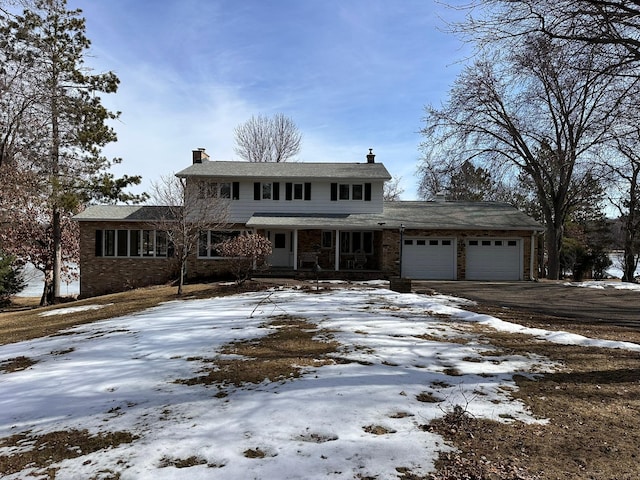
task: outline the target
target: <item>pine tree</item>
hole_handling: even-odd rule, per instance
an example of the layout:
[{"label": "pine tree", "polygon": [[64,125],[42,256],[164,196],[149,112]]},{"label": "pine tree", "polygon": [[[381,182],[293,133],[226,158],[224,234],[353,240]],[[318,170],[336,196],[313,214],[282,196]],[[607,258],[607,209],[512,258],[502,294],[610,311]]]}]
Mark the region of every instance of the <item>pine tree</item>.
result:
[{"label": "pine tree", "polygon": [[8,304],[11,296],[16,294],[23,290],[26,285],[23,279],[21,266],[16,263],[15,257],[7,255],[0,251],[0,306]]},{"label": "pine tree", "polygon": [[42,181],[37,190],[30,193],[43,200],[47,207],[47,231],[51,239],[42,239],[42,243],[51,244],[51,272],[45,272],[45,293],[42,303],[48,303],[59,297],[63,252],[63,219],[76,212],[90,199],[132,201],[144,199],[124,193],[124,187],[141,182],[138,176],[115,179],[107,170],[120,160],[109,160],[100,153],[103,146],[116,140],[116,133],[107,123],[120,115],[107,110],[102,104],[99,94],[116,92],[119,81],[114,73],[91,74],[84,64],[84,58],[91,43],[85,34],[85,22],[80,10],[67,10],[66,0],[34,0],[34,8],[25,10],[22,15],[2,18],[0,45],[6,60],[14,64],[28,65],[29,75],[22,78],[21,88],[29,97],[29,106],[21,114],[22,136],[29,136],[29,150],[12,160],[18,164],[16,168],[34,171]]}]

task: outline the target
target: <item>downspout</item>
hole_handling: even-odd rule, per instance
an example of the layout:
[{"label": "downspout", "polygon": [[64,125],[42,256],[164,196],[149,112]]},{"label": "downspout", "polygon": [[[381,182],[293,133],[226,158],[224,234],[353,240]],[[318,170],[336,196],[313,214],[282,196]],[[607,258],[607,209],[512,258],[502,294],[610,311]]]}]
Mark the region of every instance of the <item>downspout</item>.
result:
[{"label": "downspout", "polygon": [[296,227],[293,232],[293,267],[294,271],[297,271],[298,267],[298,230]]},{"label": "downspout", "polygon": [[535,249],[534,245],[538,244],[537,243],[537,242],[534,243],[536,237],[536,233],[534,230],[531,235],[530,244],[530,281],[537,281],[537,280],[534,275],[535,253]]}]

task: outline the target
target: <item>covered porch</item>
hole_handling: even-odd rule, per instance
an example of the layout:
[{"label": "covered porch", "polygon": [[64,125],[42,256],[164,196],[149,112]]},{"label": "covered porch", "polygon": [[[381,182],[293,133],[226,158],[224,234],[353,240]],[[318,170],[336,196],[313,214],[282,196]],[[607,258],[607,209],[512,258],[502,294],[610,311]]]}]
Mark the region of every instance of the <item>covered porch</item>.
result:
[{"label": "covered porch", "polygon": [[273,252],[267,260],[271,271],[291,272],[295,273],[322,272],[326,275],[330,272],[355,273],[376,272],[379,276],[385,269],[385,247],[382,226],[374,222],[375,227],[347,222],[349,215],[329,217],[321,217],[310,216],[300,217],[264,216],[253,216],[247,225],[271,241]]}]

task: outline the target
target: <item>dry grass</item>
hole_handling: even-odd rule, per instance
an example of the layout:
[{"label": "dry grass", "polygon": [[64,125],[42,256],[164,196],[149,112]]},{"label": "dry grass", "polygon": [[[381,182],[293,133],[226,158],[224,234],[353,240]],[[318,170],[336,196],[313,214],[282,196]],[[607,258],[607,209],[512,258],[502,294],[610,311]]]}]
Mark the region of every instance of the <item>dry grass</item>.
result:
[{"label": "dry grass", "polygon": [[[7,475],[23,471],[27,467],[33,468],[41,473],[45,472],[49,478],[55,478],[55,469],[50,468],[51,465],[66,459],[71,459],[86,455],[102,450],[115,447],[124,443],[131,443],[138,438],[128,432],[116,432],[91,434],[86,430],[71,430],[69,431],[58,431],[40,435],[32,435],[27,432],[0,439],[0,447],[11,447],[17,452],[0,456],[0,472]],[[119,476],[103,477],[99,478],[119,478]]]},{"label": "dry grass", "polygon": [[[398,469],[398,477],[407,480],[530,480],[535,479],[620,480],[640,478],[639,456],[640,434],[640,355],[626,351],[558,345],[540,341],[531,337],[498,332],[486,327],[476,326],[471,330],[499,349],[491,355],[537,354],[558,362],[564,367],[555,373],[533,378],[515,377],[519,389],[511,393],[524,402],[537,417],[550,419],[547,424],[500,423],[469,417],[464,408],[452,410],[441,420],[422,427],[441,434],[461,451],[442,455],[438,463],[438,472],[419,478],[406,469]],[[268,327],[276,330],[262,338],[227,345],[222,353],[240,356],[233,360],[221,358],[202,359],[204,368],[201,376],[183,382],[219,384],[222,392],[225,386],[283,380],[296,377],[302,368],[342,360],[334,355],[338,347],[331,337],[331,332],[322,331],[302,318],[281,316],[274,317]],[[50,317],[38,317],[39,313],[50,308],[0,313],[0,344],[52,334],[69,326],[127,314],[176,298],[174,287],[158,287],[80,301],[73,305],[114,303],[104,309]],[[31,465],[55,479],[55,471],[49,466],[65,458],[73,458],[136,439],[126,431],[91,436],[86,432],[71,431],[32,437],[27,433],[0,440],[0,446],[12,447],[13,454],[0,457],[0,473],[11,473]],[[583,323],[572,320],[486,306],[476,307],[477,311],[528,326],[579,333],[587,336],[640,343],[640,332],[630,329]],[[235,288],[212,285],[192,285],[182,298],[208,297],[236,292]],[[30,359],[17,356],[0,364],[0,371],[8,372],[30,367]],[[202,458],[195,456],[182,459],[165,458],[164,465],[182,468],[202,464]],[[244,452],[248,457],[259,458],[270,454],[258,447]],[[362,427],[373,434],[389,434],[380,425]],[[119,472],[104,472],[100,478],[119,479]],[[311,432],[308,441],[331,441],[321,438]],[[265,284],[251,284],[248,288],[263,288]],[[410,416],[412,412],[398,412],[394,415]],[[427,391],[422,401],[431,401]]]},{"label": "dry grass", "polygon": [[238,355],[242,358],[229,359],[219,358],[210,360],[202,375],[189,379],[179,380],[179,382],[190,385],[201,384],[233,385],[238,386],[248,383],[258,384],[266,380],[277,381],[298,377],[304,367],[317,367],[335,362],[327,355],[337,351],[339,344],[332,340],[330,332],[321,330],[301,318],[283,315],[275,317],[264,327],[275,328],[274,332],[264,337],[252,340],[232,343],[221,349],[221,355]]},{"label": "dry grass", "polygon": [[[445,454],[440,457],[438,474],[426,477],[430,480],[483,479],[519,480],[540,479],[628,480],[640,478],[639,454],[640,436],[640,355],[627,351],[552,344],[528,336],[499,332],[476,325],[476,332],[500,349],[502,354],[538,354],[559,362],[564,366],[561,371],[536,378],[515,377],[519,389],[511,393],[528,405],[536,417],[549,419],[549,424],[500,423],[463,416],[449,416],[432,424],[428,428],[441,434],[460,450],[461,454]],[[484,306],[477,310],[533,327],[555,328],[596,337],[640,342],[640,333],[629,329],[579,324],[567,319],[531,315],[524,312],[494,309]]]}]

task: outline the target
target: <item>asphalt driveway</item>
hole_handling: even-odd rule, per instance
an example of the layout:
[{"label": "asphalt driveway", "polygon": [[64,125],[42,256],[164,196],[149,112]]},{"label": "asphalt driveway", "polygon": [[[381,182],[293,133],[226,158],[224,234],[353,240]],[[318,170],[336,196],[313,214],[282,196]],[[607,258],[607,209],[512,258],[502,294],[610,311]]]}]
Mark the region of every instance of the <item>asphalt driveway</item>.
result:
[{"label": "asphalt driveway", "polygon": [[566,318],[589,323],[601,323],[640,329],[640,291],[616,289],[609,287],[604,289],[569,286],[563,281],[517,282],[426,281],[412,281],[413,291],[432,291],[469,299],[485,305],[510,308]]}]

